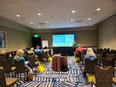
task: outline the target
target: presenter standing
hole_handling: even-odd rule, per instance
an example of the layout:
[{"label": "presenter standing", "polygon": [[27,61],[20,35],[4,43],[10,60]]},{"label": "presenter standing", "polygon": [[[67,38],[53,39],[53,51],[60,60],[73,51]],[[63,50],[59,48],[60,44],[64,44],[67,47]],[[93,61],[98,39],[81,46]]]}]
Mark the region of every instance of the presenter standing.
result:
[{"label": "presenter standing", "polygon": [[74,40],[73,45],[73,51],[74,53],[77,46],[76,42]]},{"label": "presenter standing", "polygon": [[75,41],[73,43],[73,47],[75,47],[76,49],[77,45]]}]

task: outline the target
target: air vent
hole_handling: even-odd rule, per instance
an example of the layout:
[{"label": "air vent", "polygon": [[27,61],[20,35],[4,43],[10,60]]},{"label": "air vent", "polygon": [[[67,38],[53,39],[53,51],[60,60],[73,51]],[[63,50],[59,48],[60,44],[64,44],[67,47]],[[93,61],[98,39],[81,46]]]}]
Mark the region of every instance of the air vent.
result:
[{"label": "air vent", "polygon": [[26,20],[26,18],[21,18],[22,20]]},{"label": "air vent", "polygon": [[94,15],[98,13],[96,12],[91,13]]},{"label": "air vent", "polygon": [[47,23],[38,23],[38,25],[45,25]]},{"label": "air vent", "polygon": [[76,20],[75,23],[79,23],[84,21],[83,20]]}]

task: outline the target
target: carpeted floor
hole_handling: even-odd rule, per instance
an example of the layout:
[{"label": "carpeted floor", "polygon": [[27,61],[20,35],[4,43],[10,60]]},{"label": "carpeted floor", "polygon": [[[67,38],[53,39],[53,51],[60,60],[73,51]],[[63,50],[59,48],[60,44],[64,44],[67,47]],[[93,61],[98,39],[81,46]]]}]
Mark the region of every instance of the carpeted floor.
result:
[{"label": "carpeted floor", "polygon": [[21,81],[20,81],[17,83],[21,86],[18,87],[91,87],[91,85],[86,83],[82,75],[82,73],[77,63],[74,62],[74,57],[70,57],[72,56],[68,57],[67,56],[68,64],[69,71],[65,72],[60,72],[52,71],[51,66],[51,62],[50,62],[46,64],[46,68],[45,72],[44,72],[40,74],[34,75],[34,77],[33,81],[24,83]]}]

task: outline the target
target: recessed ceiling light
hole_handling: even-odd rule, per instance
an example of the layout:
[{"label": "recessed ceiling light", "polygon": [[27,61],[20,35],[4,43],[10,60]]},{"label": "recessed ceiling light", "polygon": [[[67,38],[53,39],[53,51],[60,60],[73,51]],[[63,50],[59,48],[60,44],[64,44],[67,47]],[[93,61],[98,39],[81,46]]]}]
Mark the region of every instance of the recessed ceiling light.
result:
[{"label": "recessed ceiling light", "polygon": [[30,24],[33,24],[33,22],[30,22]]},{"label": "recessed ceiling light", "polygon": [[38,28],[41,28],[39,25]]},{"label": "recessed ceiling light", "polygon": [[41,13],[38,13],[38,15],[41,15]]},{"label": "recessed ceiling light", "polygon": [[69,20],[72,21],[73,21],[73,19]]},{"label": "recessed ceiling light", "polygon": [[20,15],[15,15],[18,17],[20,17]]},{"label": "recessed ceiling light", "polygon": [[48,23],[48,21],[44,22],[47,23]]},{"label": "recessed ceiling light", "polygon": [[91,20],[91,18],[88,18],[88,20]]},{"label": "recessed ceiling light", "polygon": [[99,11],[102,9],[98,8],[95,10]]},{"label": "recessed ceiling light", "polygon": [[73,10],[72,13],[75,13],[77,11]]}]

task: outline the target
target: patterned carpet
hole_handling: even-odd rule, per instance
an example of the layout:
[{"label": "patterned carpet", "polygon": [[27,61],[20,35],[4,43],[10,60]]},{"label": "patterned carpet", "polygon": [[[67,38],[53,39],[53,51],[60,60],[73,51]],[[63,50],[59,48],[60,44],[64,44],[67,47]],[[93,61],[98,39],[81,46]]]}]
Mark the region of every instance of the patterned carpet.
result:
[{"label": "patterned carpet", "polygon": [[82,73],[77,63],[75,63],[73,57],[67,57],[68,63],[68,65],[69,71],[65,72],[60,72],[52,71],[51,66],[51,62],[46,64],[46,68],[45,72],[40,74],[34,75],[34,77],[33,81],[24,83],[21,81],[20,81],[17,83],[21,86],[18,87],[91,87],[89,83],[88,86],[84,79],[82,75]]}]

